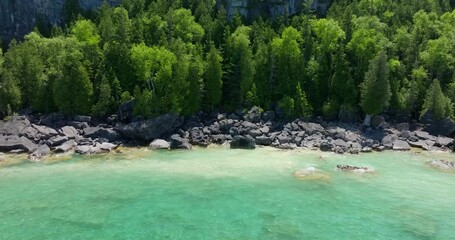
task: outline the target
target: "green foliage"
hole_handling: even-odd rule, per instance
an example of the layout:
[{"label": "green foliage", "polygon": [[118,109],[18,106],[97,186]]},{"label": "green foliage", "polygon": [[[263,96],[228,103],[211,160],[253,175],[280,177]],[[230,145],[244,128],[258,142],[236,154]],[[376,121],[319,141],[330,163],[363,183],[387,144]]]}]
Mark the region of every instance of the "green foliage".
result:
[{"label": "green foliage", "polygon": [[[29,107],[36,112],[46,113],[60,110],[67,114],[86,113],[103,116],[113,113],[121,103],[134,99],[138,103],[135,114],[146,118],[169,112],[185,115],[193,114],[203,109],[223,109],[230,110],[257,105],[266,110],[278,105],[285,109],[287,116],[307,118],[318,113],[333,120],[340,109],[355,109],[359,104],[366,114],[377,114],[385,110],[392,114],[412,113],[414,117],[431,110],[439,117],[451,116],[451,109],[438,92],[429,100],[428,89],[438,90],[432,80],[438,79],[444,94],[454,101],[455,91],[454,77],[455,67],[455,14],[448,0],[403,1],[381,0],[335,0],[326,19],[309,12],[310,0],[302,4],[302,13],[273,19],[245,17],[235,13],[229,20],[225,7],[212,0],[125,0],[116,8],[104,3],[98,12],[92,14],[80,8],[78,0],[66,0],[63,7],[64,27],[51,29],[46,21],[38,16],[37,27],[45,37],[36,32],[29,33],[21,42],[13,41],[0,62],[0,113],[10,113]],[[257,4],[250,2],[252,8]]]},{"label": "green foliage", "polygon": [[206,79],[205,83],[207,94],[207,99],[209,108],[212,109],[220,104],[222,99],[222,79],[223,75],[222,66],[222,62],[223,60],[218,50],[212,45],[210,51],[207,56],[207,64]]},{"label": "green foliage", "polygon": [[389,104],[391,94],[387,62],[387,57],[386,52],[382,51],[370,62],[370,66],[368,71],[366,74],[365,79],[361,86],[361,106],[363,111],[367,114],[371,115],[375,115],[381,113]]},{"label": "green foliage", "polygon": [[453,105],[450,99],[443,94],[439,81],[436,78],[431,85],[428,91],[422,108],[423,110],[421,116],[425,115],[427,113],[431,113],[434,119],[438,120],[444,118],[453,116]]}]

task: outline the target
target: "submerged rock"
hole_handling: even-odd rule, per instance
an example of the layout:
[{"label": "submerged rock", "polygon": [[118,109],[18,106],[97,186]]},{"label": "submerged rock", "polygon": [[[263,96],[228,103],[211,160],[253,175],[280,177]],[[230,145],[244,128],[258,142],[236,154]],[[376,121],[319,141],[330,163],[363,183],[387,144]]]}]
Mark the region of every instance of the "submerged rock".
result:
[{"label": "submerged rock", "polygon": [[433,167],[445,170],[455,170],[455,162],[444,160],[432,160],[427,163]]},{"label": "submerged rock", "polygon": [[346,165],[337,165],[337,170],[344,171],[346,171],[358,173],[369,173],[374,172],[374,170],[370,168],[366,167],[362,167]]},{"label": "submerged rock", "polygon": [[294,177],[295,177],[301,180],[322,180],[324,181],[331,180],[331,176],[328,174],[314,167],[307,167],[309,168],[300,169],[296,171],[293,173]]}]

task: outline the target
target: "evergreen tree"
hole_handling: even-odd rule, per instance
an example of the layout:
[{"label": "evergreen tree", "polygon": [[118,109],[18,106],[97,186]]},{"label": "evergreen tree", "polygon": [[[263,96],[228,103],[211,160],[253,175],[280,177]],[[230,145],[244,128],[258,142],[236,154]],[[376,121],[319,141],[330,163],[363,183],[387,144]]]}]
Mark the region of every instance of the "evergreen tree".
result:
[{"label": "evergreen tree", "polygon": [[385,110],[389,103],[391,95],[390,85],[389,78],[387,62],[387,56],[385,51],[381,51],[370,63],[369,69],[361,86],[361,104],[362,110],[368,115],[364,124],[369,125],[369,116],[378,114]]},{"label": "evergreen tree", "polygon": [[436,78],[431,85],[428,91],[422,108],[423,110],[421,116],[423,116],[428,113],[430,113],[432,117],[436,120],[442,119],[446,117],[451,117],[453,114],[453,108],[451,100],[447,97],[446,97],[442,91],[439,81]]},{"label": "evergreen tree", "polygon": [[206,86],[208,104],[211,109],[219,105],[222,99],[222,76],[223,78],[222,63],[223,59],[218,51],[215,46],[212,45],[210,48],[210,51],[207,56],[207,64],[206,77],[205,88]]}]

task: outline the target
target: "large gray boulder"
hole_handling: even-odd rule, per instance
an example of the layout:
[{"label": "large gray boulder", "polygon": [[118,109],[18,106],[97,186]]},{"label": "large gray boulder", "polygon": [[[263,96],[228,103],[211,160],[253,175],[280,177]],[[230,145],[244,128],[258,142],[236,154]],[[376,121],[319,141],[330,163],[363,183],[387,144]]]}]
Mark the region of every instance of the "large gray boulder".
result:
[{"label": "large gray boulder", "polygon": [[60,134],[69,138],[70,139],[74,139],[79,136],[77,129],[71,126],[64,126],[59,130]]},{"label": "large gray boulder", "polygon": [[33,161],[37,161],[41,159],[43,157],[51,153],[51,149],[45,144],[37,148],[34,152],[30,154],[29,159]]},{"label": "large gray boulder", "polygon": [[130,123],[131,124],[122,125],[118,126],[115,130],[119,132],[126,138],[139,140],[146,141],[150,141],[159,138],[165,134],[172,133],[183,124],[184,120],[183,118],[175,114],[167,114],[152,119]]},{"label": "large gray boulder", "polygon": [[1,151],[23,150],[29,153],[35,151],[38,147],[35,143],[25,137],[20,137],[12,135],[13,136],[5,136],[1,135],[0,138],[0,151]]},{"label": "large gray boulder", "polygon": [[402,151],[408,151],[412,148],[411,147],[406,141],[400,140],[395,140],[393,143],[393,150]]},{"label": "large gray boulder", "polygon": [[121,137],[119,133],[113,129],[109,128],[93,127],[89,127],[84,129],[84,136],[87,137],[94,139],[97,138],[101,138],[109,140],[111,142],[118,140]]},{"label": "large gray boulder", "polygon": [[55,148],[55,152],[58,153],[63,153],[67,152],[71,150],[76,146],[77,146],[77,144],[74,140],[70,140],[66,142]]},{"label": "large gray boulder", "polygon": [[256,143],[254,139],[250,136],[246,136],[236,135],[238,136],[234,136],[233,139],[230,144],[230,148],[233,149],[255,149],[256,147]]},{"label": "large gray boulder", "polygon": [[13,135],[17,136],[24,135],[25,130],[30,127],[31,127],[31,123],[30,122],[26,117],[22,116],[13,116],[13,117],[6,121],[0,121],[0,135]]},{"label": "large gray boulder", "polygon": [[152,149],[169,149],[170,147],[170,143],[164,140],[160,139],[158,139],[154,140],[154,141],[150,143],[149,147]]}]

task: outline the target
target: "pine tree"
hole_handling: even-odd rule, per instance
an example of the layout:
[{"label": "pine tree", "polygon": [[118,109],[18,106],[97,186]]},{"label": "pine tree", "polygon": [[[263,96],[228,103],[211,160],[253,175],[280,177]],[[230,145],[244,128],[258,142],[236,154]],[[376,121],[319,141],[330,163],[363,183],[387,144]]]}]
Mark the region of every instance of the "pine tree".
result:
[{"label": "pine tree", "polygon": [[207,57],[206,85],[205,83],[207,94],[207,98],[210,109],[212,109],[220,104],[222,97],[222,79],[223,75],[222,68],[222,58],[219,53],[217,49],[212,45],[209,53]]},{"label": "pine tree", "polygon": [[369,69],[361,86],[361,104],[362,109],[367,115],[365,121],[365,125],[369,125],[369,118],[371,118],[371,115],[375,115],[380,113],[385,110],[389,103],[391,96],[391,91],[388,76],[387,54],[382,50],[370,63]]},{"label": "pine tree", "polygon": [[426,96],[422,109],[423,109],[421,117],[429,113],[432,115],[435,120],[437,120],[452,116],[453,113],[451,100],[443,94],[439,81],[439,80],[435,79],[429,89]]}]

